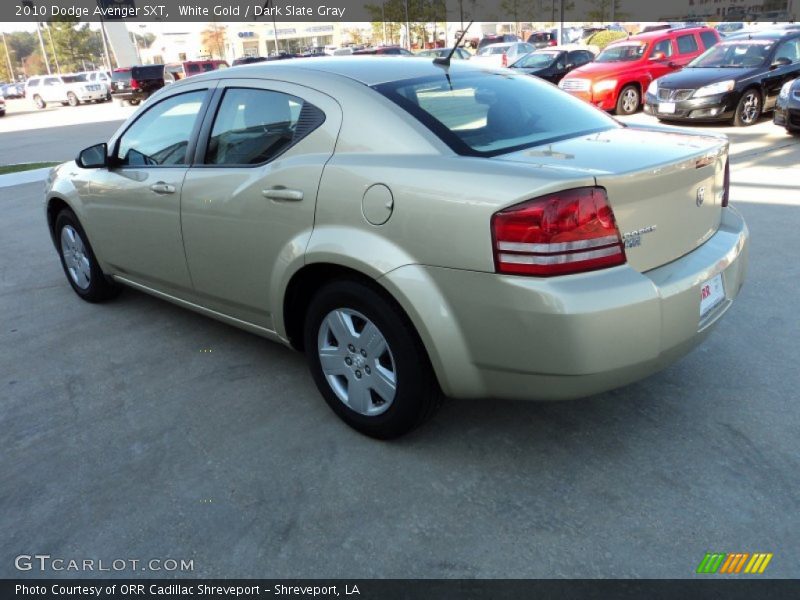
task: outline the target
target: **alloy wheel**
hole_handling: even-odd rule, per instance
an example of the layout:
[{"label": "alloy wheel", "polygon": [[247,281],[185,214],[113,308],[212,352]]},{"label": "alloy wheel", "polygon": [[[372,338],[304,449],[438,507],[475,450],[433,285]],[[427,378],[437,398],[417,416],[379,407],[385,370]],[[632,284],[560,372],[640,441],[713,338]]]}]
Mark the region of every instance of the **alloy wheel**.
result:
[{"label": "alloy wheel", "polygon": [[343,404],[361,415],[374,416],[384,413],[394,402],[397,390],[397,372],[394,358],[384,335],[377,326],[360,312],[345,308],[340,308],[330,311],[320,324],[317,343],[318,355],[323,374],[334,393]]},{"label": "alloy wheel", "polygon": [[76,286],[83,290],[88,289],[91,283],[91,266],[84,243],[77,231],[70,225],[65,225],[61,231],[60,240],[63,259],[70,277]]},{"label": "alloy wheel", "polygon": [[626,113],[631,113],[635,111],[638,105],[638,96],[635,90],[628,88],[623,93],[622,103],[623,111]]},{"label": "alloy wheel", "polygon": [[760,111],[760,102],[758,94],[751,91],[745,97],[742,103],[742,106],[740,114],[741,121],[746,124],[752,124],[758,118]]}]

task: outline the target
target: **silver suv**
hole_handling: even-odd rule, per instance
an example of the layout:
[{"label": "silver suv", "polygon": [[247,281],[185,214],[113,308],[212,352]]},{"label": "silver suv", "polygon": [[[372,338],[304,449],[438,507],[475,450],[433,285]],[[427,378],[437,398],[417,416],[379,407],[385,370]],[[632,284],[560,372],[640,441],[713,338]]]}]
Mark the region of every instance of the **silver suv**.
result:
[{"label": "silver suv", "polygon": [[51,102],[58,102],[65,106],[77,106],[81,103],[96,102],[104,102],[108,100],[108,89],[99,82],[92,82],[88,81],[86,74],[72,74],[70,75],[53,75],[33,77],[26,82],[26,97],[30,97],[38,108],[43,109]]}]

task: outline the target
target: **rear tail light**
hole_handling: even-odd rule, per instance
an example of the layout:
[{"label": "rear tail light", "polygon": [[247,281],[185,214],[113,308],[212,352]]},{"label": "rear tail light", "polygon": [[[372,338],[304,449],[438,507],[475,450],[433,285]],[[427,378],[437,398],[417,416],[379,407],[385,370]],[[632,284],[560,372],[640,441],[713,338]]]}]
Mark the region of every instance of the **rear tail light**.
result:
[{"label": "rear tail light", "polygon": [[730,174],[729,159],[726,159],[724,171],[723,194],[721,205],[723,207],[727,207],[729,200]]},{"label": "rear tail light", "polygon": [[557,44],[556,40],[555,39],[551,39],[548,43],[549,46],[556,46]]},{"label": "rear tail light", "polygon": [[131,89],[139,89],[139,82],[135,79],[132,78],[130,81],[130,85]]},{"label": "rear tail light", "polygon": [[604,189],[597,187],[586,187],[562,191],[530,200],[495,213],[491,222],[495,265],[497,273],[547,277],[595,270],[624,264],[626,260],[623,243]]},{"label": "rear tail light", "polygon": [[508,54],[504,53],[502,55],[502,65],[503,67],[507,67],[508,65],[508,60],[507,55]]}]

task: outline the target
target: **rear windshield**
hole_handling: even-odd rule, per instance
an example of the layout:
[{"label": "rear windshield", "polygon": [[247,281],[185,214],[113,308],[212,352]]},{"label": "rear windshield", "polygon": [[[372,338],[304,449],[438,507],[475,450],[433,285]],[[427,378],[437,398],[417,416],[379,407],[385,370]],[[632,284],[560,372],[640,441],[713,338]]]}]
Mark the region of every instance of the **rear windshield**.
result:
[{"label": "rear windshield", "polygon": [[124,70],[117,70],[113,71],[111,77],[112,81],[125,81],[131,79],[131,72],[129,68]]},{"label": "rear windshield", "polygon": [[133,67],[131,71],[133,78],[141,80],[150,79],[159,79],[163,78],[164,69],[164,65],[149,65],[147,66],[141,66]]},{"label": "rear windshield", "polygon": [[483,156],[497,155],[585,134],[621,127],[614,119],[580,100],[536,78],[522,75],[469,70],[469,72],[451,72],[449,78],[444,74],[409,80],[391,82],[373,86],[376,90],[413,115],[459,154]]}]

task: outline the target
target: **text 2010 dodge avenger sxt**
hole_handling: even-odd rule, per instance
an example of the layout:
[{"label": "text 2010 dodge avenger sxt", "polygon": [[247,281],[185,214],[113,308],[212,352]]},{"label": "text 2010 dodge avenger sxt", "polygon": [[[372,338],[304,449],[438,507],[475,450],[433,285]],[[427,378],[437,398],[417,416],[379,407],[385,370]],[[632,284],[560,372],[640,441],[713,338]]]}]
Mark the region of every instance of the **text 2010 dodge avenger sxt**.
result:
[{"label": "text 2010 dodge avenger sxt", "polygon": [[93,302],[114,297],[122,283],[305,351],[315,383],[332,409],[351,426],[374,437],[393,437],[411,429],[431,413],[442,393],[454,397],[564,399],[589,395],[637,380],[666,366],[700,342],[737,296],[745,276],[748,231],[740,215],[728,205],[728,146],[724,138],[627,127],[598,110],[534,78],[457,63],[448,68],[425,59],[347,57],[246,66],[197,76],[161,90],[133,115],[107,144],[91,148],[53,171],[46,190],[47,219],[69,283],[80,297]]}]

